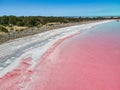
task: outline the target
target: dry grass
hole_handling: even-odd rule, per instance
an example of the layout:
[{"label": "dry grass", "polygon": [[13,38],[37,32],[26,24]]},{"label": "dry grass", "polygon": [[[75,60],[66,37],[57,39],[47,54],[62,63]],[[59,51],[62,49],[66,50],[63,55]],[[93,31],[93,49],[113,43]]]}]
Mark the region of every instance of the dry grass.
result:
[{"label": "dry grass", "polygon": [[19,31],[27,29],[28,27],[16,26],[11,26],[13,27],[8,26],[5,28],[9,30],[7,31],[15,30]]},{"label": "dry grass", "polygon": [[6,34],[4,33],[6,32],[1,32],[0,30],[0,35]]}]

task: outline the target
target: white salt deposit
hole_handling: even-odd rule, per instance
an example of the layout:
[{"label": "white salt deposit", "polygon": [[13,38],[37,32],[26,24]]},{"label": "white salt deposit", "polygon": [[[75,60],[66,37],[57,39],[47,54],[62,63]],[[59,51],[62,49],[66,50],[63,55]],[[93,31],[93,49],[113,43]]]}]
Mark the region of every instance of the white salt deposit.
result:
[{"label": "white salt deposit", "polygon": [[[100,22],[86,24],[73,26],[57,29],[53,30],[38,34],[22,38],[14,40],[15,41],[8,42],[1,45],[0,46],[0,60],[1,62],[1,58],[11,55],[12,55],[12,57],[8,57],[10,58],[5,61],[5,64],[9,64],[9,65],[5,67],[1,66],[0,67],[0,77],[4,76],[7,73],[11,71],[17,67],[23,58],[24,58],[29,55],[32,55],[32,64],[31,62],[32,66],[30,68],[30,70],[31,68],[32,70],[37,63],[39,59],[40,61],[41,56],[57,41],[60,39],[62,39],[71,35],[73,35],[83,30],[92,28],[94,26],[99,25],[105,23],[111,22],[114,20],[107,20],[105,21],[98,21]],[[19,51],[17,54],[16,51]],[[19,54],[20,52],[20,56]]]}]

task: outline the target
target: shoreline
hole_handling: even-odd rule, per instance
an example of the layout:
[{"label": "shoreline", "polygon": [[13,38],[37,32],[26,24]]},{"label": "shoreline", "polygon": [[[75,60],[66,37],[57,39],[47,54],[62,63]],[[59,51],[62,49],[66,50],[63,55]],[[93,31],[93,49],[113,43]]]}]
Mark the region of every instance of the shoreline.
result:
[{"label": "shoreline", "polygon": [[[23,49],[22,54],[21,52],[20,56],[15,57],[15,56],[10,59],[3,62],[5,62],[7,61],[7,65],[8,63],[11,64],[6,67],[0,67],[1,69],[0,73],[0,77],[4,76],[6,73],[11,71],[15,69],[23,59],[27,57],[27,55],[31,54],[33,55],[35,59],[32,60],[31,64],[32,64],[30,68],[31,68],[31,69],[35,67],[38,61],[39,59],[40,61],[40,56],[41,58],[43,54],[52,47],[52,45],[59,40],[75,34],[83,30],[92,28],[94,26],[105,23],[111,22],[111,20],[106,21],[105,19],[105,21],[101,21],[92,23],[79,25],[67,27],[66,28],[62,28],[55,30],[49,31],[35,35],[31,36],[30,38],[26,38],[27,40],[24,39],[12,42],[7,43],[7,45],[3,44],[3,45],[0,46],[0,50],[2,48],[7,49],[9,50],[7,54],[6,52],[6,56],[9,55],[10,50],[14,55],[17,53],[14,51],[20,51],[17,49]],[[37,48],[33,46],[34,44],[35,46],[36,42],[41,43],[45,43],[41,46],[38,46]],[[26,49],[23,47],[28,46],[30,45],[31,43],[33,47],[32,49],[31,46],[29,50],[29,47]],[[23,43],[25,44],[21,46],[21,43]],[[36,55],[36,53],[39,53],[39,55]],[[46,35],[50,35],[48,36],[46,38]],[[12,47],[15,46],[16,46],[16,48]],[[30,41],[32,42],[27,42]],[[5,47],[8,46],[10,47]],[[1,51],[0,54],[2,53]],[[17,47],[16,45],[17,43]],[[3,56],[5,56],[4,54]],[[1,46],[2,46],[4,46],[2,47]]]},{"label": "shoreline", "polygon": [[[119,78],[120,73],[119,72],[120,68],[119,63],[120,63],[119,50],[119,43],[120,45],[119,38],[119,34],[115,30],[119,31],[119,28],[115,29],[114,29],[110,27],[115,26],[114,22],[103,25],[96,29],[93,29],[93,33],[89,33],[89,32],[82,35],[82,33],[81,33],[77,36],[71,38],[58,40],[53,46],[53,48],[49,49],[43,56],[43,58],[41,58],[42,61],[38,63],[31,80],[30,83],[28,81],[26,88],[25,86],[25,90],[28,90],[32,88],[33,90],[39,88],[43,88],[44,90],[48,90],[48,89],[52,90],[56,90],[57,87],[61,90],[65,89],[72,90],[71,88],[77,89],[81,88],[81,90],[85,89],[86,86],[89,88],[96,90],[97,89],[105,89],[112,88],[112,89],[116,88],[116,90],[119,90],[119,84],[120,80],[118,80]],[[44,86],[40,83],[45,83]],[[88,33],[94,35],[88,35]],[[106,29],[107,33],[104,32]],[[81,35],[82,36],[84,37],[82,39]],[[117,34],[113,33],[116,32]],[[105,28],[105,29],[102,28],[106,27]],[[116,41],[116,43],[113,42]],[[105,34],[110,34],[108,35]],[[118,53],[115,52],[117,51]],[[36,86],[37,83],[37,88]]]},{"label": "shoreline", "polygon": [[32,27],[27,29],[20,32],[16,31],[18,32],[5,33],[7,34],[0,35],[0,45],[2,45],[2,44],[11,42],[17,39],[19,39],[27,37],[38,34],[49,31],[56,29],[68,27],[72,26],[85,24],[97,22],[102,21],[104,20],[94,20],[92,21],[87,21],[72,23],[66,23],[60,24],[49,26],[43,26],[39,28],[35,27]]}]

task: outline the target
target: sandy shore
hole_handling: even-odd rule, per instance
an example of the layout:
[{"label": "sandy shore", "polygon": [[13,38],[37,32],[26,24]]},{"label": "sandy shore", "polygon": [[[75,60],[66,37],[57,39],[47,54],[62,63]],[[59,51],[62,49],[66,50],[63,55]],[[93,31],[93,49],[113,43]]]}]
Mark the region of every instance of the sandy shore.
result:
[{"label": "sandy shore", "polygon": [[50,25],[45,25],[41,27],[33,27],[26,29],[22,31],[12,31],[8,33],[4,34],[0,34],[0,44],[7,42],[10,42],[15,39],[22,38],[28,36],[34,35],[40,33],[41,33],[55,29],[63,28],[71,26],[85,24],[99,21],[101,20],[94,20],[92,21],[87,21],[72,23],[65,23],[57,24],[49,26]]},{"label": "sandy shore", "polygon": [[79,32],[83,32],[81,31],[92,28],[94,26],[105,23],[111,22],[111,20],[106,20],[108,21],[102,21],[91,23],[79,25],[72,26],[58,29],[49,31],[34,35],[18,39],[15,40],[11,42],[5,43],[1,45],[0,46],[0,63],[1,61],[0,66],[0,77],[4,76],[5,74],[13,70],[25,59],[30,56],[31,58],[32,56],[31,65],[29,68],[29,69],[33,69],[36,66],[37,62],[40,62],[40,59],[43,54],[49,49],[50,49],[53,44],[57,41],[59,40],[75,34]]}]

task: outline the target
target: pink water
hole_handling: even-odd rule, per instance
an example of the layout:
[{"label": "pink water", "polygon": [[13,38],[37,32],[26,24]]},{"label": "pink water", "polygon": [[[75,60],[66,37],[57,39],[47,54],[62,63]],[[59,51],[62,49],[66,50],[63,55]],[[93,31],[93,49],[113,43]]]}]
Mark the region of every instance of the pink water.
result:
[{"label": "pink water", "polygon": [[[1,90],[18,90],[24,88],[26,88],[26,90],[120,90],[120,27],[120,23],[114,22],[107,24],[98,26],[93,28],[94,29],[84,31],[78,35],[75,36],[68,39],[61,40],[56,43],[52,49],[48,50],[48,51],[42,58],[42,62],[39,62],[35,70],[31,71],[30,72],[27,68],[31,65],[28,63],[32,60],[31,56],[25,59],[18,68],[5,77],[0,80]],[[4,83],[7,81],[8,85]],[[24,75],[24,78],[21,76]],[[22,67],[22,69],[19,68]]]},{"label": "pink water", "polygon": [[[100,27],[95,27],[93,30],[84,32],[70,39],[66,40],[59,45],[50,55],[46,57],[46,61],[47,63],[46,67],[44,66],[43,80],[44,81],[42,85],[41,84],[42,90],[120,90],[120,25],[116,23],[109,23],[111,24],[104,25],[98,26]],[[41,81],[37,81],[37,83],[41,83]],[[40,89],[35,88],[38,90]],[[38,86],[33,86],[36,87]]]}]

